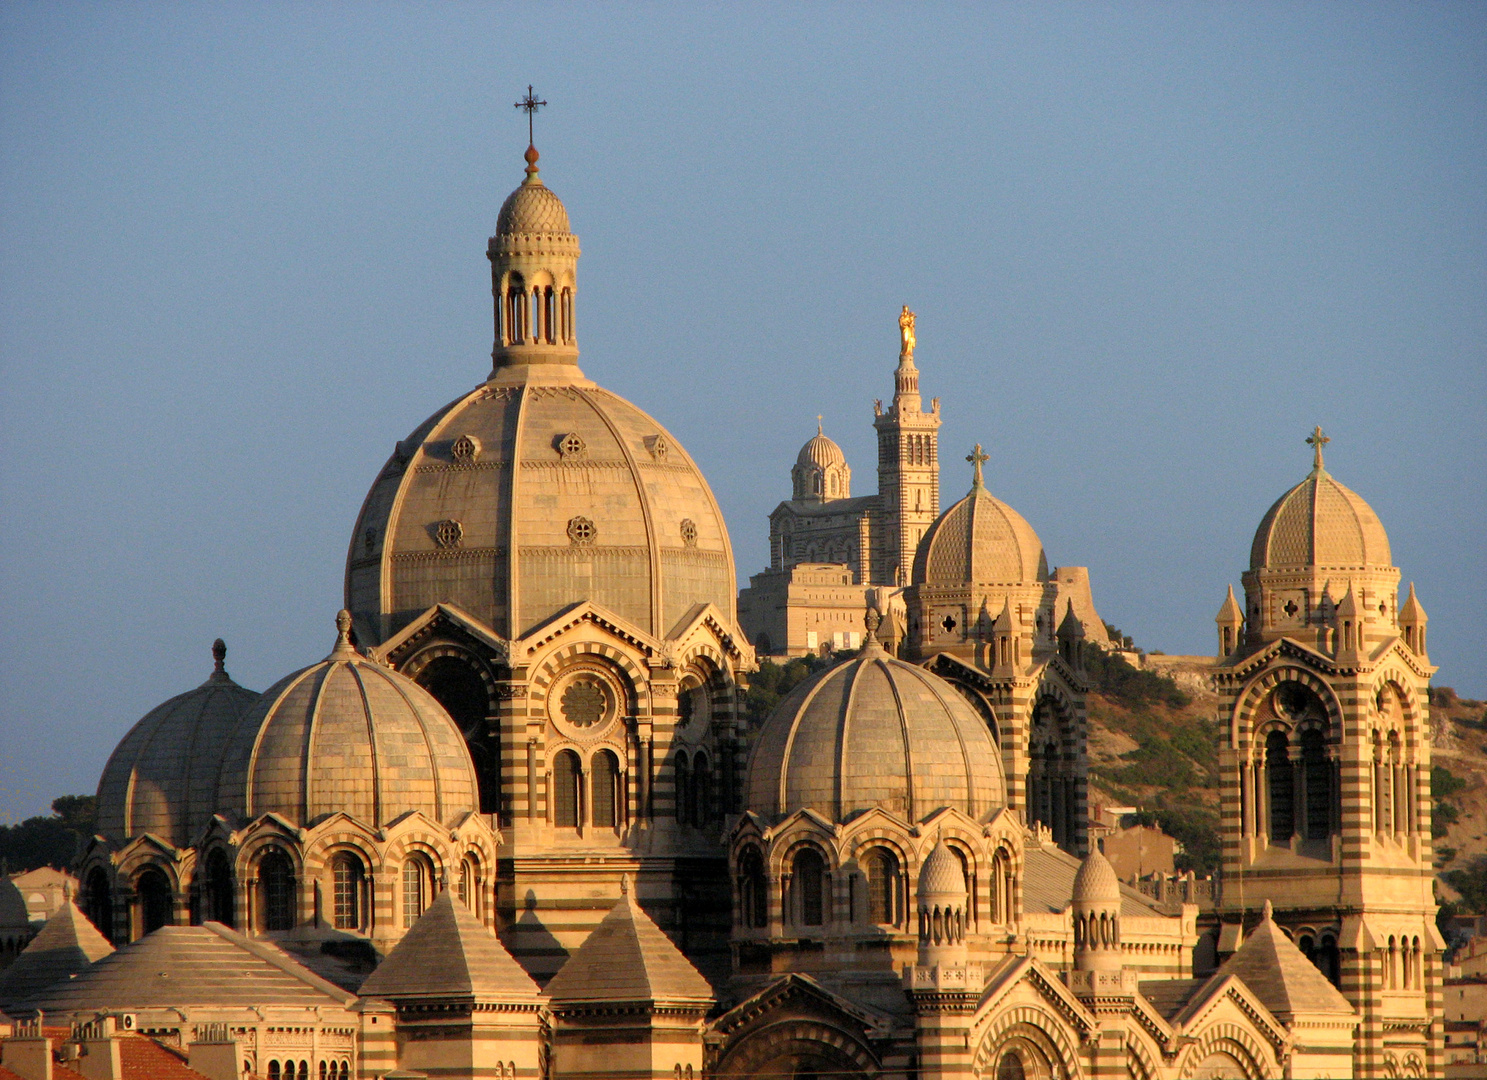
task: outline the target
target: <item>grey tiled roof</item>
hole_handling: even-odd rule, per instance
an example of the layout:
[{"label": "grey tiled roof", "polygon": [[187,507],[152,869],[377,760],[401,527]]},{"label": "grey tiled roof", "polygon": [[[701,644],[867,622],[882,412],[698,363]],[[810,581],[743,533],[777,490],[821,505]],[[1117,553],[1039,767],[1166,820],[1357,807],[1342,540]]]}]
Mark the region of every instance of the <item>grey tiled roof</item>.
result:
[{"label": "grey tiled roof", "polygon": [[313,974],[270,943],[249,939],[220,924],[209,923],[201,926],[166,926],[103,958],[68,981],[54,985],[24,1003],[26,1008],[53,1012],[100,1011],[199,1006],[244,1007],[269,1005],[343,1007],[355,1001],[354,996]]},{"label": "grey tiled roof", "polygon": [[[1058,913],[1069,907],[1072,901],[1075,878],[1081,864],[1079,859],[1059,849],[1049,846],[1027,848],[1025,855],[1025,872],[1023,894],[1025,911],[1040,913]],[[1121,915],[1126,916],[1155,916],[1164,914],[1151,900],[1132,887],[1121,882]]]},{"label": "grey tiled roof", "polygon": [[1141,994],[1155,1009],[1164,1018],[1170,1022],[1209,980],[1205,979],[1174,979],[1170,980],[1140,981],[1138,985]]},{"label": "grey tiled roof", "polygon": [[546,992],[552,1004],[608,1002],[681,1002],[710,1003],[714,996],[710,985],[627,892],[547,985]]},{"label": "grey tiled roof", "polygon": [[0,1010],[16,1004],[81,971],[114,951],[112,946],[69,898],[9,967],[0,973]]},{"label": "grey tiled roof", "polygon": [[361,988],[361,996],[391,999],[460,997],[495,1003],[538,1001],[541,995],[537,986],[492,932],[447,890],[428,908]]},{"label": "grey tiled roof", "polygon": [[1228,975],[1236,975],[1278,1019],[1287,1023],[1296,1012],[1353,1014],[1353,1007],[1270,918],[1262,921],[1229,960],[1211,977],[1216,981]]}]

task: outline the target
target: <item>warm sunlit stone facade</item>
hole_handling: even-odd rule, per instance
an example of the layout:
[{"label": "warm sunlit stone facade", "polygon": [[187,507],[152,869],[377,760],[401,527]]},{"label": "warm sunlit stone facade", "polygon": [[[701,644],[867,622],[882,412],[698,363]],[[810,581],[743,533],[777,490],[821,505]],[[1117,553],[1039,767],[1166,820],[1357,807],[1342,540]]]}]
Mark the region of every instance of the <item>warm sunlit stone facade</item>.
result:
[{"label": "warm sunlit stone facade", "polygon": [[[27,1026],[0,1047],[7,1068],[58,1053],[35,1011],[81,1023],[73,1035],[108,1052],[126,1015],[224,1080],[266,1077],[768,1078],[1138,1080],[1439,1075],[1442,977],[1430,890],[1426,619],[1412,588],[1401,605],[1384,528],[1358,497],[1317,466],[1261,522],[1241,604],[1231,593],[1219,615],[1224,847],[1219,966],[1202,969],[1197,907],[1164,910],[1127,884],[1087,841],[1084,647],[1104,637],[1082,569],[1051,570],[1033,527],[985,488],[979,447],[970,494],[938,513],[938,410],[921,408],[908,309],[892,408],[877,409],[881,491],[896,500],[896,524],[826,526],[788,571],[843,570],[833,608],[861,651],[807,679],[750,731],[741,706],[755,653],[734,618],[732,553],[722,516],[698,467],[655,419],[587,379],[576,366],[577,237],[528,150],[526,179],[505,202],[489,245],[496,333],[490,377],[418,427],[377,474],[354,529],[333,651],[258,695],[231,682],[220,643],[208,682],[152,711],[120,742],[99,783],[100,833],[83,858],[81,911],[69,902],[0,980],[0,1008]],[[794,503],[852,501],[845,456],[820,432],[796,460]]]}]

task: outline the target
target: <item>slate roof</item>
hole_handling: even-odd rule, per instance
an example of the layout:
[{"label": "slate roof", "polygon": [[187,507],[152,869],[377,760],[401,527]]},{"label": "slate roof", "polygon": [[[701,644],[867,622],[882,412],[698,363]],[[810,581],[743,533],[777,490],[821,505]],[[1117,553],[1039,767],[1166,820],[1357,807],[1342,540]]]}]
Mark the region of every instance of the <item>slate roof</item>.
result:
[{"label": "slate roof", "polygon": [[1138,985],[1141,994],[1163,1018],[1170,1022],[1209,981],[1208,979],[1176,979],[1170,980],[1141,981]]},{"label": "slate roof", "polygon": [[[1053,846],[1028,847],[1025,854],[1024,911],[1040,913],[1057,913],[1071,906],[1075,879],[1082,861]],[[1148,917],[1166,914],[1150,899],[1129,885],[1120,883],[1121,915]]]},{"label": "slate roof", "polygon": [[48,1013],[123,1010],[204,1005],[252,1007],[257,1006],[344,1007],[354,1002],[356,997],[315,975],[272,944],[249,939],[219,923],[196,926],[166,926],[105,957],[66,982],[53,986],[22,1003],[26,1009],[41,1009]]},{"label": "slate roof", "polygon": [[1211,982],[1229,975],[1237,975],[1274,1016],[1288,1024],[1296,1013],[1329,1013],[1354,1015],[1354,1008],[1270,918],[1267,904],[1267,915],[1233,955],[1212,975]]},{"label": "slate roof", "polygon": [[612,1002],[682,1002],[709,1004],[715,999],[710,985],[635,901],[628,889],[610,912],[545,987],[552,1004]]},{"label": "slate roof", "polygon": [[0,1010],[38,994],[53,985],[83,971],[95,962],[113,952],[113,947],[71,900],[67,899],[55,914],[8,968],[0,973]]},{"label": "slate roof", "polygon": [[362,985],[361,996],[391,999],[469,997],[481,1002],[539,1002],[540,990],[498,939],[463,903],[457,902],[448,890],[438,897]]}]

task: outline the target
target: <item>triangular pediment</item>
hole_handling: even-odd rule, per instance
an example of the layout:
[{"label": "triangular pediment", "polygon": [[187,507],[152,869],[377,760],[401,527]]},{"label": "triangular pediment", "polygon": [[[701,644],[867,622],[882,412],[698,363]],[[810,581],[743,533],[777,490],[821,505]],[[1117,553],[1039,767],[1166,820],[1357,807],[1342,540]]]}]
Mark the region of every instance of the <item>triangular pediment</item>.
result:
[{"label": "triangular pediment", "polygon": [[779,822],[765,831],[765,838],[772,840],[793,831],[809,832],[827,837],[837,836],[838,826],[814,808],[806,807],[794,811]]},{"label": "triangular pediment", "polygon": [[425,644],[437,638],[451,638],[464,644],[477,654],[500,663],[506,663],[509,659],[511,644],[488,626],[456,605],[441,602],[427,609],[385,642],[366,651],[375,658],[397,666]]},{"label": "triangular pediment", "polygon": [[667,644],[680,658],[685,659],[689,651],[703,641],[714,645],[735,663],[752,663],[753,651],[740,630],[729,616],[711,602],[693,604],[666,634]]},{"label": "triangular pediment", "polygon": [[574,636],[589,627],[595,627],[630,650],[638,651],[648,658],[657,655],[660,650],[660,642],[635,624],[600,605],[586,600],[571,605],[535,626],[518,640],[511,643],[512,662],[524,662],[565,637]]},{"label": "triangular pediment", "polygon": [[121,865],[137,859],[157,856],[174,863],[180,858],[182,852],[171,844],[153,833],[147,832],[137,836],[118,851],[114,858],[116,864]]},{"label": "triangular pediment", "polygon": [[790,973],[770,984],[716,1019],[711,1025],[712,1031],[726,1038],[746,1028],[751,1028],[768,1021],[770,1014],[788,1010],[816,1015],[821,1019],[836,1023],[868,1040],[887,1033],[891,1025],[888,1017],[857,1005],[825,988],[812,977],[798,973]]},{"label": "triangular pediment", "polygon": [[1028,987],[1041,999],[1043,1004],[1075,1029],[1083,1039],[1098,1028],[1098,1020],[1052,970],[1033,956],[1015,956],[1009,958],[991,972],[976,1011],[972,1030],[978,1033],[997,1014],[999,1007],[1020,987]]},{"label": "triangular pediment", "polygon": [[1248,1018],[1251,1025],[1277,1051],[1284,1047],[1289,1037],[1286,1029],[1251,989],[1237,975],[1216,973],[1172,1020],[1172,1027],[1181,1035],[1192,1036],[1203,1028],[1230,1002]]}]

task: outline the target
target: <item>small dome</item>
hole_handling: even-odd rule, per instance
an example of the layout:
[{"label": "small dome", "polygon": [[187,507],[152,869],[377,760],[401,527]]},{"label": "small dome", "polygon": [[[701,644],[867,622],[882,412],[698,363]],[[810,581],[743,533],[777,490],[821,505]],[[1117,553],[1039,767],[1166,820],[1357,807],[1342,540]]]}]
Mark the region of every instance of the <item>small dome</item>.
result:
[{"label": "small dome", "polygon": [[202,685],[167,701],[146,714],[121,740],[103,770],[97,793],[98,831],[118,843],[148,832],[179,848],[191,845],[216,812],[215,783],[224,748],[235,727],[260,696],[236,684],[224,670],[226,646],[219,638],[213,645],[215,669]]},{"label": "small dome", "polygon": [[797,465],[804,467],[824,468],[845,464],[845,455],[836,442],[818,431],[818,435],[810,439],[801,449],[797,458]]},{"label": "small dome", "polygon": [[477,807],[477,776],[460,732],[438,701],[413,681],[359,654],[349,643],[350,615],[343,611],[336,620],[341,635],[327,659],[287,676],[264,693],[256,706],[240,721],[225,752],[217,801],[220,808],[251,819],[273,811],[302,827],[338,810],[370,825],[381,826],[412,810],[448,826]]},{"label": "small dome", "polygon": [[1304,480],[1284,494],[1263,517],[1252,543],[1250,570],[1314,566],[1334,568],[1386,567],[1392,565],[1389,539],[1377,515],[1361,497],[1334,479],[1321,465],[1319,454],[1317,464]]},{"label": "small dome", "polygon": [[570,223],[564,204],[534,173],[508,196],[499,211],[496,230],[496,236],[523,234],[548,234],[571,235]]},{"label": "small dome", "polygon": [[1119,881],[1112,865],[1099,849],[1094,849],[1082,862],[1075,876],[1072,894],[1072,902],[1091,904],[1119,904],[1121,900]]},{"label": "small dome", "polygon": [[954,586],[968,584],[1028,584],[1047,580],[1049,573],[1047,559],[1040,539],[1024,518],[978,483],[967,496],[948,509],[930,528],[920,544],[914,563],[913,582],[919,584]]},{"label": "small dome", "polygon": [[924,669],[892,658],[872,638],[857,657],[809,678],[776,707],[761,729],[748,768],[748,809],[775,820],[804,807],[841,822],[875,805],[914,822],[942,807],[956,807],[979,820],[1005,804],[1005,786],[1000,756],[983,721],[949,683]]},{"label": "small dome", "polygon": [[964,898],[968,891],[963,867],[950,848],[940,838],[922,866],[919,878],[919,895],[921,899],[930,896]]}]

